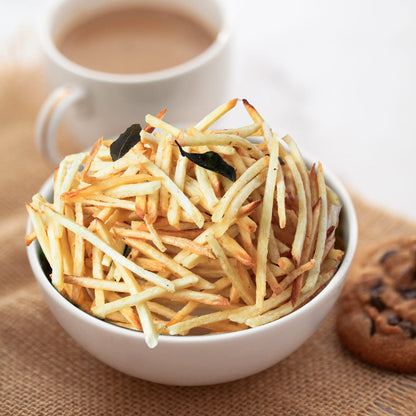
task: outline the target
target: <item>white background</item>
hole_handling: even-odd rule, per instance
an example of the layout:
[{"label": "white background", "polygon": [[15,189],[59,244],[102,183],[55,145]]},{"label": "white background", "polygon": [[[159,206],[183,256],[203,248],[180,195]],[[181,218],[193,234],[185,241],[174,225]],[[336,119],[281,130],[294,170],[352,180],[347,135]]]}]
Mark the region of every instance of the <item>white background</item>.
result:
[{"label": "white background", "polygon": [[[274,130],[280,133],[290,133],[300,146],[332,169],[347,186],[371,202],[416,221],[416,176],[415,172],[416,144],[416,2],[412,0],[287,1],[275,0],[223,0],[231,9],[234,20],[234,56],[233,78],[230,87],[230,98],[235,96],[248,99],[262,114]],[[0,0],[0,55],[1,59],[37,60],[38,51],[34,29],[34,22],[48,0]]]}]

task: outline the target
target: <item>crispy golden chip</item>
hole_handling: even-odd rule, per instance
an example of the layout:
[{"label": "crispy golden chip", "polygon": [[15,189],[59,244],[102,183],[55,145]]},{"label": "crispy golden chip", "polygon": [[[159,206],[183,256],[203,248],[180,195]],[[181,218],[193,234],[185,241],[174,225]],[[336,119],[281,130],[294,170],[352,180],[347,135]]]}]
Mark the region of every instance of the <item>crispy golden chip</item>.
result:
[{"label": "crispy golden chip", "polygon": [[296,187],[298,204],[298,210],[296,230],[292,246],[292,255],[295,262],[298,266],[301,260],[302,251],[306,235],[307,215],[307,204],[305,190],[302,178],[292,157],[288,155],[285,160],[289,167],[292,173]]},{"label": "crispy golden chip", "polygon": [[215,109],[207,115],[199,122],[195,125],[195,128],[201,131],[205,130],[216,121],[221,118],[221,117],[232,109],[234,108],[237,103],[238,99],[232,99],[221,105]]},{"label": "crispy golden chip", "polygon": [[44,209],[46,213],[57,222],[75,233],[99,248],[106,254],[114,260],[144,279],[154,282],[155,284],[165,288],[169,291],[173,291],[174,289],[172,283],[166,279],[161,278],[153,273],[143,269],[123,256],[112,247],[108,245],[102,240],[82,226],[57,213],[45,205]]},{"label": "crispy golden chip", "polygon": [[193,312],[198,306],[198,302],[193,301],[189,301],[186,305],[181,308],[171,319],[166,325],[166,327],[168,327],[183,320]]},{"label": "crispy golden chip", "polygon": [[255,145],[248,140],[239,136],[235,135],[227,134],[199,134],[201,135],[190,136],[186,136],[181,139],[179,143],[183,146],[199,146],[226,145],[230,145],[234,147],[240,147],[247,150],[250,154],[257,158],[263,157],[264,155]]},{"label": "crispy golden chip", "polygon": [[227,208],[230,204],[233,198],[252,180],[264,169],[268,166],[270,158],[266,156],[260,159],[248,169],[240,176],[236,182],[234,182],[221,199],[212,215],[212,222],[220,222],[224,216],[225,212]]},{"label": "crispy golden chip", "polygon": [[115,292],[129,293],[129,286],[125,283],[112,281],[86,277],[65,275],[64,278],[64,282],[67,283],[73,284],[87,288],[98,289]]},{"label": "crispy golden chip", "polygon": [[[157,333],[153,319],[148,307],[145,302],[138,302],[134,304],[137,311],[143,331],[147,345],[151,348],[154,348],[157,344]],[[120,264],[116,264],[117,270],[121,274],[122,278],[128,287],[129,291],[132,295],[136,295],[142,293],[142,289],[141,285],[137,282],[132,273],[129,269]]]},{"label": "crispy golden chip", "polygon": [[193,276],[197,278],[197,286],[204,289],[209,289],[213,288],[213,285],[201,277],[197,275],[190,270],[188,270],[184,267],[172,259],[167,255],[162,253],[148,244],[143,241],[136,239],[127,237],[123,239],[128,245],[135,248],[147,256],[153,259],[161,262],[165,264],[166,268],[178,276]]},{"label": "crispy golden chip", "polygon": [[247,304],[253,304],[254,300],[251,295],[247,290],[247,288],[242,282],[237,270],[231,266],[230,262],[227,257],[223,249],[217,240],[213,236],[212,234],[208,234],[207,239],[208,243],[216,256],[220,261],[222,269],[242,298]]},{"label": "crispy golden chip", "polygon": [[228,229],[232,225],[239,220],[234,213],[238,213],[240,209],[249,196],[258,188],[265,182],[267,176],[266,171],[262,171],[262,172],[244,186],[240,192],[236,195],[229,205],[227,210],[225,212],[223,219],[216,225],[218,225],[215,229],[215,233],[216,237],[223,235]]},{"label": "crispy golden chip", "polygon": [[[120,310],[119,313],[128,321],[130,329],[134,329],[139,331],[143,331],[143,328],[141,324],[137,314],[132,307],[128,307]],[[113,292],[107,292],[107,297],[109,301],[112,301],[117,300],[121,298],[117,293]]]},{"label": "crispy golden chip", "polygon": [[[104,305],[100,306],[96,306],[92,308],[92,312],[101,317],[105,317],[109,313],[120,310],[120,309],[137,304],[159,297],[168,292],[165,288],[157,286],[145,289],[141,292],[124,297],[118,300],[112,302],[108,302]],[[176,291],[177,290],[191,286],[195,284],[198,280],[193,276],[189,276],[182,278],[178,279],[172,282],[175,286]]]},{"label": "crispy golden chip", "polygon": [[50,246],[50,254],[51,262],[50,264],[52,269],[51,280],[53,285],[60,291],[63,289],[64,280],[63,265],[62,254],[61,256],[60,240],[57,234],[57,227],[54,225],[50,225],[47,230],[47,235],[49,240]]},{"label": "crispy golden chip", "polygon": [[160,296],[163,298],[167,298],[171,300],[176,302],[180,301],[185,302],[194,301],[203,304],[221,306],[229,306],[230,302],[224,297],[218,294],[212,294],[207,292],[203,292],[195,291],[187,289],[178,290],[173,293],[166,293]]},{"label": "crispy golden chip", "polygon": [[215,207],[218,203],[218,199],[213,188],[208,176],[207,170],[195,164],[195,174],[200,190],[204,196],[207,202],[209,212],[214,212]]},{"label": "crispy golden chip", "polygon": [[[104,271],[102,263],[103,257],[103,252],[97,248],[98,247],[93,246],[92,251],[92,274],[93,278],[103,280],[104,278]],[[104,290],[100,288],[96,288],[95,290],[94,305],[101,305],[105,303],[105,299]]]},{"label": "crispy golden chip", "polygon": [[[184,190],[187,171],[188,161],[187,157],[181,156],[177,151],[177,159],[174,177],[174,182],[181,191]],[[179,226],[181,214],[181,209],[177,199],[175,198],[170,198],[168,210],[167,217],[169,224],[178,229],[179,229]],[[185,151],[189,151],[189,149],[185,147]],[[183,131],[180,132],[183,134]]]},{"label": "crispy golden chip", "polygon": [[147,116],[146,114],[145,120],[149,125],[150,126],[154,128],[157,128],[170,134],[174,137],[178,136],[180,132],[180,130],[173,126],[152,115],[148,114]]},{"label": "crispy golden chip", "polygon": [[[214,258],[212,251],[202,245],[197,243],[193,241],[182,237],[169,235],[159,232],[158,236],[159,236],[161,242],[167,244],[172,245],[196,254],[206,256],[210,258]],[[138,239],[151,240],[155,239],[151,233],[147,233],[143,231],[127,229],[123,228],[113,228],[113,231],[120,236],[124,237],[128,237]],[[159,250],[163,252],[167,250],[165,250]]]},{"label": "crispy golden chip", "polygon": [[236,240],[227,234],[223,234],[219,239],[219,241],[226,252],[230,257],[233,257],[241,263],[250,268],[254,266],[254,260],[239,244]]},{"label": "crispy golden chip", "polygon": [[163,181],[163,185],[167,188],[173,197],[176,198],[180,206],[186,211],[191,214],[194,220],[196,225],[201,228],[204,222],[204,218],[198,209],[189,200],[185,195],[167,175],[159,168],[143,155],[139,153],[136,155],[139,162],[143,165],[145,169],[149,171],[153,174],[157,176],[161,176]]},{"label": "crispy golden chip", "polygon": [[183,334],[193,328],[203,326],[209,324],[223,321],[227,319],[229,315],[233,312],[233,309],[216,312],[207,314],[193,318],[171,325],[168,329],[170,335],[174,335]]},{"label": "crispy golden chip", "polygon": [[167,250],[164,244],[163,245],[163,241],[158,232],[153,225],[148,219],[147,215],[144,216],[145,223],[146,225],[152,240],[154,244],[159,250],[159,251],[164,252]]},{"label": "crispy golden chip", "polygon": [[50,243],[48,239],[46,228],[41,216],[38,210],[34,208],[31,204],[26,203],[26,208],[37,239],[42,250],[50,265],[51,263],[51,256]]},{"label": "crispy golden chip", "polygon": [[247,137],[255,135],[261,127],[261,123],[256,123],[238,128],[232,129],[226,129],[214,130],[207,132],[210,133],[217,133],[230,134],[237,135],[241,137],[247,138]]},{"label": "crispy golden chip", "polygon": [[256,289],[256,303],[259,307],[263,306],[264,300],[266,293],[266,270],[268,247],[274,198],[274,193],[276,185],[277,173],[279,166],[279,141],[274,137],[271,146],[270,162],[268,168],[262,208],[261,218],[259,226],[257,249]]},{"label": "crispy golden chip", "polygon": [[[173,150],[172,141],[169,135],[164,138],[165,144],[163,150],[162,159],[160,167],[170,178],[170,173],[172,161],[172,156]],[[169,193],[167,187],[162,187],[160,190],[160,209],[164,212],[168,212],[169,202]]]},{"label": "crispy golden chip", "polygon": [[319,197],[321,202],[320,216],[317,234],[317,239],[313,257],[315,264],[311,271],[308,273],[307,280],[304,287],[304,291],[310,291],[316,284],[320,272],[320,268],[324,253],[326,237],[327,237],[327,194],[322,165],[319,162],[317,172],[317,177]]},{"label": "crispy golden chip", "polygon": [[[159,112],[156,116],[156,118],[161,119],[163,119],[164,116],[167,111],[167,108],[165,108]],[[152,133],[154,131],[154,127],[148,124],[148,126],[147,124],[143,130],[144,131],[148,133]]]},{"label": "crispy golden chip", "polygon": [[83,182],[86,180],[86,177],[93,161],[94,160],[102,145],[103,140],[103,136],[101,136],[99,140],[96,141],[91,150],[84,164],[84,166],[80,174],[80,181]]}]

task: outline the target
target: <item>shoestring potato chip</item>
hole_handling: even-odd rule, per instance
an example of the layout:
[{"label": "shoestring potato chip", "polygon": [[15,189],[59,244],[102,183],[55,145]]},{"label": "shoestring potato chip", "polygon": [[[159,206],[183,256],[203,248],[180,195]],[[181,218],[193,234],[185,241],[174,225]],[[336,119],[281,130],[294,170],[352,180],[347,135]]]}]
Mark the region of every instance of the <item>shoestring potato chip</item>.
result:
[{"label": "shoestring potato chip", "polygon": [[[83,310],[99,318],[123,327],[143,332],[149,348],[156,347],[158,335],[216,334],[244,330],[269,323],[301,307],[325,286],[335,273],[344,257],[336,235],[341,207],[338,197],[326,184],[322,164],[307,166],[294,140],[289,136],[279,137],[247,100],[234,99],[225,103],[185,130],[174,126],[163,120],[166,111],[145,117],[147,125],[143,130],[135,124],[114,141],[98,140],[90,152],[66,156],[55,170],[52,202],[48,202],[38,193],[26,206],[34,230],[26,238],[27,246],[37,239],[50,267],[50,281],[59,292]],[[212,125],[239,103],[252,119],[251,125],[217,129]]]}]

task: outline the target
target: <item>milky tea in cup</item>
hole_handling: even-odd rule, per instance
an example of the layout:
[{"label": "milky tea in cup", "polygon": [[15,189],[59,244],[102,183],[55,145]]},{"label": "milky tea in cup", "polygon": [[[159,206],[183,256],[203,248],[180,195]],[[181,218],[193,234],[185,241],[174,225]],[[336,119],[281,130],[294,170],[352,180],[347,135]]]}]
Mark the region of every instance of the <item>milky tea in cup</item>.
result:
[{"label": "milky tea in cup", "polygon": [[231,65],[231,21],[228,9],[221,0],[55,0],[41,17],[39,28],[39,36],[50,93],[41,108],[36,122],[35,139],[39,152],[56,165],[63,157],[57,142],[59,126],[63,123],[76,149],[87,149],[101,136],[105,139],[115,138],[132,123],[144,123],[145,114],[156,114],[167,107],[165,121],[179,125],[194,123],[229,97],[228,88]]},{"label": "milky tea in cup", "polygon": [[63,33],[57,41],[57,46],[61,53],[73,62],[90,69],[111,73],[127,74],[146,73],[163,70],[184,63],[198,55],[208,48],[214,42],[215,33],[202,22],[182,13],[171,10],[160,10],[146,6],[129,7],[109,12],[100,13],[95,16],[81,20]]}]

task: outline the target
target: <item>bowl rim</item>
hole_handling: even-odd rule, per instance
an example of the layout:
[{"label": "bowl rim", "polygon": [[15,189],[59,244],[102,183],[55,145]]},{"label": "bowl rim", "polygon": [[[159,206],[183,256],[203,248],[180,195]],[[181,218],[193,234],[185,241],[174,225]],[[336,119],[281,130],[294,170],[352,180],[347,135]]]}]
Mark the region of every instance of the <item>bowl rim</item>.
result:
[{"label": "bowl rim", "polygon": [[[322,290],[304,305],[292,312],[276,320],[260,326],[235,332],[207,335],[172,335],[158,334],[158,345],[176,343],[185,344],[192,343],[225,341],[236,338],[241,339],[245,337],[275,329],[289,321],[306,315],[316,307],[328,296],[335,291],[339,284],[344,284],[356,250],[358,237],[358,224],[354,206],[351,198],[342,182],[322,163],[326,184],[334,190],[341,201],[344,221],[349,227],[344,230],[345,236],[345,253],[339,268],[331,279]],[[58,292],[49,280],[41,268],[37,249],[38,245],[37,241],[27,247],[27,253],[31,267],[36,279],[43,290],[58,303],[69,313],[90,324],[124,337],[145,341],[144,333],[142,332],[119,326],[99,318],[79,308]],[[39,192],[45,197],[51,194],[53,183],[53,173],[44,183]],[[302,151],[303,157],[307,165],[312,166],[311,160],[315,160]],[[33,229],[29,218],[27,219],[26,235]]]}]

